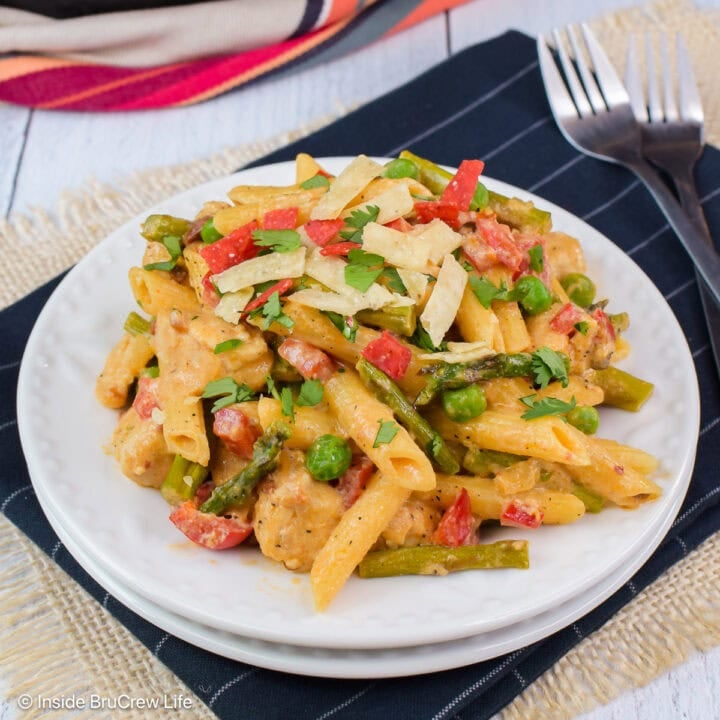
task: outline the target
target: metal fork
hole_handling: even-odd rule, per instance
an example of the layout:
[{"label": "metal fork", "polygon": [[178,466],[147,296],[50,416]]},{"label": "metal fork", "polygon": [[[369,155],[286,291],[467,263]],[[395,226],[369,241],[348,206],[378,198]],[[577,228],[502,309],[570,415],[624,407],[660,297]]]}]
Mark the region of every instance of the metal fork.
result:
[{"label": "metal fork", "polygon": [[[655,170],[643,157],[640,125],[635,118],[627,93],[604,52],[585,24],[581,26],[585,46],[590,60],[589,64],[572,25],[565,31],[574,55],[572,60],[566,48],[565,40],[559,31],[554,33],[557,54],[563,71],[562,76],[544,36],[538,36],[538,50],[540,66],[546,90],[555,120],[568,141],[580,150],[597,158],[621,164],[633,171],[646,185],[675,231],[702,277],[715,301],[720,303],[720,255],[707,245],[702,234],[693,224]],[[577,66],[582,83],[574,67]]]},{"label": "metal fork", "polygon": [[[625,83],[634,113],[641,125],[643,155],[658,168],[669,175],[677,191],[682,207],[695,226],[705,237],[707,243],[712,247],[713,243],[703,212],[694,180],[693,169],[703,150],[703,129],[704,117],[700,97],[686,47],[680,35],[676,38],[676,61],[678,84],[678,103],[674,92],[666,39],[664,33],[660,36],[662,91],[662,101],[656,72],[652,45],[648,35],[645,40],[646,55],[647,101],[645,96],[634,36],[630,38],[627,55]],[[720,307],[714,303],[702,280],[698,277],[700,293],[716,366],[720,372]]]}]

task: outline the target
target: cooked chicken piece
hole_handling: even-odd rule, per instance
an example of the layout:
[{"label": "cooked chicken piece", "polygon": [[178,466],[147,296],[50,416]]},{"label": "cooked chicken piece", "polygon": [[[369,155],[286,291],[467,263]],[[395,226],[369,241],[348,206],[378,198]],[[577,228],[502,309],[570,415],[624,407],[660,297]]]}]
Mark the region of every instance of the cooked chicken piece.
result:
[{"label": "cooked chicken piece", "polygon": [[342,498],[335,488],[314,480],[305,467],[303,452],[285,449],[281,452],[277,469],[264,480],[259,487],[253,522],[255,535],[264,555],[283,563],[287,569],[299,572],[309,572],[316,555],[326,542],[345,510]]},{"label": "cooked chicken piece", "polygon": [[561,279],[568,274],[573,272],[586,273],[586,266],[582,249],[578,240],[561,232],[550,232],[544,236],[546,256],[555,276]]},{"label": "cooked chicken piece", "polygon": [[432,543],[430,539],[442,516],[442,510],[428,502],[423,500],[409,499],[401,508],[381,535],[379,545],[391,549],[403,546],[413,546]]}]

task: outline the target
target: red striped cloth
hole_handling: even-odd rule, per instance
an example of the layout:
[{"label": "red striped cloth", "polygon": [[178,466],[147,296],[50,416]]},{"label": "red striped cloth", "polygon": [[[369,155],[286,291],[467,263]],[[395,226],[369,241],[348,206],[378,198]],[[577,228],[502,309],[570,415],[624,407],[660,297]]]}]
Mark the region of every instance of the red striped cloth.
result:
[{"label": "red striped cloth", "polygon": [[[71,30],[77,46],[49,55],[19,50],[13,43],[22,44],[24,13],[19,11],[19,23],[11,41],[0,39],[0,51],[9,53],[0,60],[0,101],[36,108],[81,111],[124,111],[183,106],[203,101],[278,71],[323,63],[396,32],[466,0],[288,0],[288,7],[298,12],[301,23],[277,42],[211,56],[200,56],[164,64],[138,65],[137,58],[152,58],[152,49],[142,56],[134,51],[142,38],[133,38],[133,23],[138,24],[138,36],[143,33],[143,19],[154,22],[172,19],[175,25],[170,29],[186,42],[189,28],[179,26],[200,17],[191,13],[214,10],[233,11],[231,4],[217,2],[183,8],[169,8],[100,15],[60,21],[42,18],[44,33],[37,33],[38,16],[29,14],[35,24],[26,23],[29,37],[45,37],[50,47],[57,47],[55,29],[61,23],[77,23]],[[113,35],[113,63],[97,60],[98,53],[83,53],[85,37],[104,27]],[[121,19],[122,37],[128,48],[127,58],[136,61],[136,65],[124,66],[121,43],[112,31]],[[271,14],[279,8],[264,2],[261,7]],[[192,53],[195,48],[186,46],[178,41],[178,49]],[[66,24],[60,37],[68,37]],[[292,7],[292,1],[302,3],[302,7]],[[233,37],[243,30],[234,27]],[[268,17],[270,26],[278,18]]]}]

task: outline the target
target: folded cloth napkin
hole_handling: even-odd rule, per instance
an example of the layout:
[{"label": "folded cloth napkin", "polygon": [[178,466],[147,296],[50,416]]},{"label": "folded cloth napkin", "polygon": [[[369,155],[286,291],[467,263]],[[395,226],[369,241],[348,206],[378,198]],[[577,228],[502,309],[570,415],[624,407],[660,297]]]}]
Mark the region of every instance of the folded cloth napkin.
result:
[{"label": "folded cloth napkin", "polygon": [[[606,622],[636,594],[720,527],[720,493],[716,473],[720,458],[720,386],[713,364],[692,266],[649,194],[623,169],[582,156],[562,139],[550,115],[538,69],[533,40],[512,32],[459,54],[400,89],[372,103],[301,142],[273,154],[262,162],[291,159],[299,149],[319,155],[394,154],[406,147],[453,166],[467,156],[489,159],[493,176],[536,192],[582,217],[616,242],[642,266],[667,298],[685,330],[697,368],[702,399],[702,422],[696,469],[686,501],[666,540],[636,576],[601,606],[569,628],[533,645],[488,662],[426,676],[374,681],[312,679],[259,669],[217,657],[170,637],[162,646],[161,659],[223,718],[237,717],[239,707],[247,720],[332,718],[372,720],[393,717],[417,720],[451,718],[480,720],[490,717],[580,640]],[[41,513],[30,484],[17,437],[14,400],[19,360],[34,319],[58,282],[53,281],[0,314],[0,441],[0,510],[50,555],[57,539]],[[720,152],[708,147],[698,167],[698,183],[711,230],[720,231]],[[106,605],[148,648],[153,649],[165,634],[111,599]],[[66,553],[56,553],[55,559],[100,601],[106,595]],[[682,417],[669,417],[668,422],[683,422]]]},{"label": "folded cloth napkin", "polygon": [[270,74],[323,63],[409,26],[466,0],[368,0],[358,3],[347,0],[205,0],[92,0],[85,2],[10,1],[0,5],[0,101],[44,109],[99,111],[135,110],[186,105],[205,100]]}]

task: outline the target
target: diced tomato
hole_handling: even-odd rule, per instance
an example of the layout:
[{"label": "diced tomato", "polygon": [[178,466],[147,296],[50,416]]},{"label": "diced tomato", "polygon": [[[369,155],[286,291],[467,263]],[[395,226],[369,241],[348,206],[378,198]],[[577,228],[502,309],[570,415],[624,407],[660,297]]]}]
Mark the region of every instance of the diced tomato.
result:
[{"label": "diced tomato", "polygon": [[375,467],[372,461],[367,456],[363,455],[354,460],[352,466],[339,478],[337,489],[343,500],[345,508],[352,506],[364,489],[367,483],[374,473]]},{"label": "diced tomato", "polygon": [[326,256],[347,256],[351,250],[362,247],[360,243],[351,242],[350,240],[345,242],[339,242],[327,245],[320,250],[320,254]]},{"label": "diced tomato", "polygon": [[581,321],[586,316],[581,308],[572,303],[566,303],[550,321],[550,328],[557,332],[568,335],[575,330],[575,325]]},{"label": "diced tomato", "polygon": [[229,450],[239,456],[248,459],[252,459],[253,453],[253,445],[260,435],[259,429],[254,426],[250,419],[239,407],[233,405],[219,409],[214,415],[213,428],[213,433],[220,438]]},{"label": "diced tomato", "polygon": [[462,488],[452,505],[446,509],[437,528],[431,537],[433,544],[456,547],[475,543],[475,536],[473,530],[473,519],[469,494],[466,489]]},{"label": "diced tomato", "polygon": [[213,491],[215,486],[211,479],[203,482],[197,490],[194,499],[197,507],[200,507],[211,495]]},{"label": "diced tomato", "polygon": [[293,285],[293,279],[284,279],[268,288],[248,304],[243,311],[244,315],[249,313],[265,304],[271,296],[276,292],[280,295],[283,295],[291,289]]},{"label": "diced tomato", "polygon": [[600,308],[596,308],[591,315],[596,321],[599,329],[598,338],[600,342],[614,342],[616,338],[616,335],[614,327],[607,314]]},{"label": "diced tomato", "polygon": [[159,378],[153,378],[146,376],[141,376],[138,381],[137,391],[132,405],[139,417],[144,420],[151,418],[154,409],[160,409],[159,394]]},{"label": "diced tomato", "polygon": [[496,251],[487,244],[483,238],[478,235],[473,233],[464,237],[462,246],[465,254],[471,263],[479,273],[483,273],[492,267],[498,264],[499,260]]},{"label": "diced tomato", "polygon": [[461,210],[468,211],[478,182],[478,178],[484,168],[484,162],[479,160],[463,160],[454,176],[443,192],[440,200],[443,202],[453,203]]},{"label": "diced tomato", "polygon": [[513,499],[506,502],[503,506],[501,513],[500,521],[501,525],[506,526],[531,529],[536,529],[541,525],[544,515],[537,503],[528,500],[522,501],[517,499]]},{"label": "diced tomato", "polygon": [[201,283],[202,289],[202,302],[212,308],[216,307],[220,299],[217,289],[211,279],[212,273],[210,270],[202,279]]},{"label": "diced tomato", "polygon": [[479,235],[496,253],[498,261],[514,272],[519,271],[523,264],[524,254],[515,241],[510,227],[500,223],[493,217],[477,217],[476,222],[477,231]]},{"label": "diced tomato", "polygon": [[297,226],[299,210],[298,206],[289,208],[283,208],[271,210],[264,214],[262,224],[262,228],[270,230],[278,230],[293,229]]},{"label": "diced tomato", "polygon": [[304,228],[311,241],[317,245],[323,247],[329,243],[340,231],[345,224],[343,219],[330,219],[328,220],[312,220],[305,223]]},{"label": "diced tomato", "polygon": [[258,228],[258,222],[254,221],[238,228],[228,235],[200,249],[200,253],[207,263],[212,274],[217,274],[243,261],[256,256],[260,249],[253,244],[252,232]]},{"label": "diced tomato", "polygon": [[306,379],[328,380],[335,370],[335,363],[327,354],[310,344],[293,338],[286,338],[278,348],[277,353],[291,365]]},{"label": "diced tomato", "polygon": [[445,222],[454,229],[458,229],[460,225],[459,218],[459,207],[454,203],[446,202],[442,201],[426,201],[416,202],[414,206],[417,217],[419,223],[425,224],[437,218]]},{"label": "diced tomato", "polygon": [[401,217],[390,222],[385,224],[385,228],[386,227],[402,232],[407,232],[412,231],[413,227],[405,218]]},{"label": "diced tomato", "polygon": [[246,521],[231,517],[219,516],[209,513],[204,513],[197,509],[194,501],[187,501],[174,509],[170,516],[171,522],[191,541],[208,549],[219,550],[233,547],[244,541],[252,531],[252,525]]},{"label": "diced tomato", "polygon": [[371,342],[363,349],[362,354],[364,358],[395,380],[401,379],[405,374],[412,358],[412,352],[395,337],[385,329],[379,338]]}]

